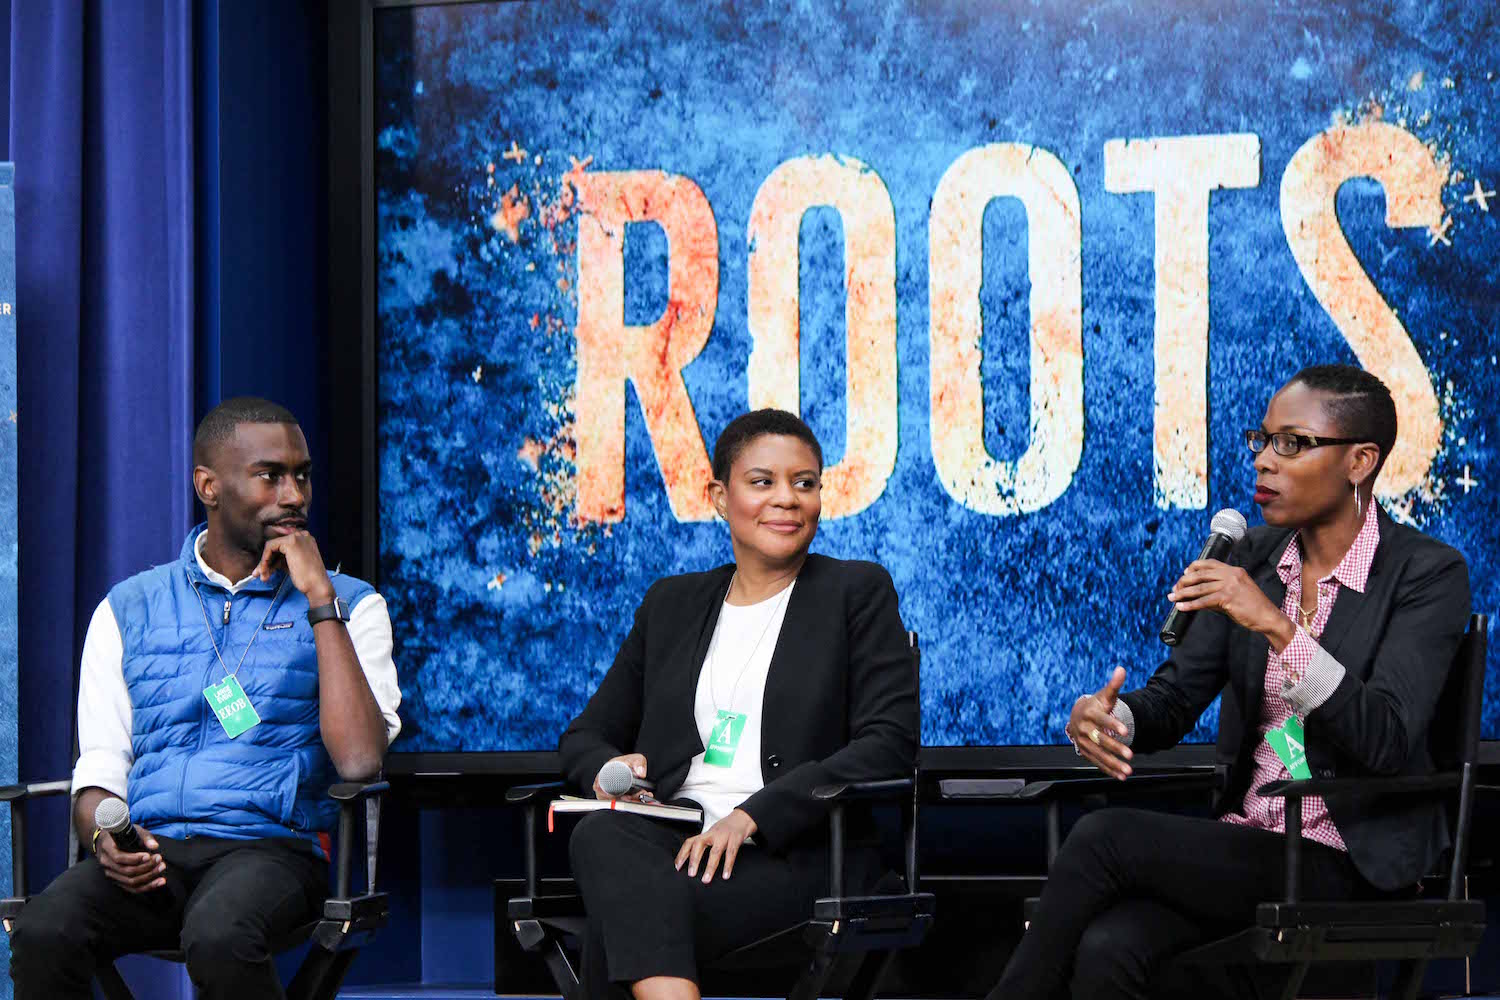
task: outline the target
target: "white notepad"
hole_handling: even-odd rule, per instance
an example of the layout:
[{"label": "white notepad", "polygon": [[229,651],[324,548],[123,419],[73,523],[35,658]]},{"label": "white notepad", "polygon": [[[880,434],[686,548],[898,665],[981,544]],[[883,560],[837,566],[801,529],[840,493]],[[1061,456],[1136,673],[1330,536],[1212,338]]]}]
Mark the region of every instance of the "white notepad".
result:
[{"label": "white notepad", "polygon": [[584,813],[607,810],[628,813],[677,822],[686,822],[701,825],[703,816],[701,808],[618,800],[607,800],[564,796],[550,803],[548,817],[548,832],[554,831],[554,815],[558,813]]}]

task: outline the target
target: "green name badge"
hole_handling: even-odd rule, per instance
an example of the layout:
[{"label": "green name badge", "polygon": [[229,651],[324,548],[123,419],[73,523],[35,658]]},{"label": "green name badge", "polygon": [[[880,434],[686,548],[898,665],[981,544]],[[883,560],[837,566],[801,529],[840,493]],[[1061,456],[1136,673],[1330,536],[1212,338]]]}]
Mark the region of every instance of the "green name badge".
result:
[{"label": "green name badge", "polygon": [[1291,715],[1281,728],[1268,731],[1265,738],[1287,769],[1293,779],[1305,780],[1311,777],[1307,761],[1303,726],[1295,715]]},{"label": "green name badge", "polygon": [[222,682],[204,689],[204,696],[221,724],[228,738],[233,739],[257,725],[261,720],[237,679],[231,676]]},{"label": "green name badge", "polygon": [[710,735],[703,762],[708,766],[723,767],[732,766],[747,720],[747,714],[730,712],[720,709]]}]

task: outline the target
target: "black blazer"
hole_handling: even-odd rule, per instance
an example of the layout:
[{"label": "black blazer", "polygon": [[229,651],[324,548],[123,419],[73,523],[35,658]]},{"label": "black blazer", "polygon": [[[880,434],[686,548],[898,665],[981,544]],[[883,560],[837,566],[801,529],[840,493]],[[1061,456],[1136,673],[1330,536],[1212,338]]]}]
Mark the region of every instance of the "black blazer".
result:
[{"label": "black blazer", "polygon": [[[782,852],[821,828],[830,810],[810,793],[821,784],[907,776],[912,772],[919,738],[917,676],[890,575],[876,563],[840,560],[809,554],[792,592],[768,672],[760,720],[764,787],[740,806],[757,822],[757,839],[773,852]],[[701,669],[734,568],[729,564],[710,571],[665,578],[651,585],[635,614],[634,623],[598,689],[559,740],[564,777],[579,790],[589,791],[600,767],[610,758],[629,752],[644,753],[659,799],[670,800],[685,780],[692,757],[703,751],[694,716],[694,700]]]},{"label": "black blazer", "polygon": [[[1378,511],[1380,537],[1363,594],[1341,587],[1319,644],[1347,670],[1331,697],[1304,720],[1309,767],[1314,776],[1421,775],[1435,771],[1432,740],[1451,742],[1451,733],[1433,731],[1434,712],[1470,616],[1468,568],[1459,552]],[[1176,745],[1192,728],[1203,711],[1223,689],[1217,753],[1229,775],[1214,804],[1217,815],[1240,811],[1252,777],[1269,643],[1265,637],[1235,625],[1220,614],[1202,615],[1182,643],[1142,689],[1121,695],[1136,716],[1133,749],[1148,752]],[[1450,843],[1442,805],[1430,801],[1342,794],[1327,799],[1328,808],[1357,869],[1373,886],[1390,891],[1411,885],[1427,873]],[[1276,606],[1281,606],[1286,591],[1275,568],[1293,535],[1290,529],[1259,527],[1246,533],[1229,560],[1245,569]]]}]

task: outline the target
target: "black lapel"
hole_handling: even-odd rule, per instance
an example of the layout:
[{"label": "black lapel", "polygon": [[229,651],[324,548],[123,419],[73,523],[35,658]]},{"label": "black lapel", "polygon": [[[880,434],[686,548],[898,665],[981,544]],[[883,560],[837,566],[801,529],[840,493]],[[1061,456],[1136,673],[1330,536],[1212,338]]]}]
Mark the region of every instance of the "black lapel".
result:
[{"label": "black lapel", "polygon": [[1337,660],[1340,643],[1350,634],[1351,626],[1357,623],[1374,604],[1369,598],[1372,582],[1377,576],[1385,554],[1388,550],[1392,524],[1381,509],[1376,515],[1381,531],[1379,540],[1366,581],[1365,592],[1361,593],[1340,585],[1332,612],[1319,639],[1319,645]]},{"label": "black lapel", "polygon": [[1370,605],[1365,594],[1352,590],[1340,584],[1337,593],[1333,609],[1322,633],[1318,639],[1318,644],[1328,653],[1336,659],[1339,646],[1348,633],[1350,626],[1360,618]]},{"label": "black lapel", "polygon": [[689,715],[692,711],[692,703],[720,612],[733,578],[733,566],[719,567],[711,579],[708,604],[700,610],[698,631],[692,656],[686,665],[691,683],[686,687],[691,693],[689,699]]},{"label": "black lapel", "polygon": [[821,556],[809,554],[791,594],[769,666],[761,710],[762,748],[774,744],[776,724],[787,716],[782,707],[799,696],[799,666],[805,666],[809,653],[813,648],[814,633],[822,603],[819,598],[819,591],[826,566]]},{"label": "black lapel", "polygon": [[725,565],[709,575],[709,585],[702,593],[702,601],[690,612],[697,619],[686,622],[685,635],[693,637],[691,645],[685,642],[679,648],[683,652],[672,666],[672,674],[663,687],[674,703],[667,714],[668,718],[679,720],[674,729],[686,735],[676,757],[690,758],[703,750],[694,713],[697,688],[704,663],[723,603],[733,577],[733,565]]}]

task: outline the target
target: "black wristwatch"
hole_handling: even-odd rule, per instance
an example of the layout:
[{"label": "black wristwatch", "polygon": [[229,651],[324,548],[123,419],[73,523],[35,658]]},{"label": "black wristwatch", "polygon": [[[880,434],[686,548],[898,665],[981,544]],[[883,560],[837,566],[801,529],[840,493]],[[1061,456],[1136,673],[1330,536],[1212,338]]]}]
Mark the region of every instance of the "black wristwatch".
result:
[{"label": "black wristwatch", "polygon": [[332,603],[309,609],[307,613],[307,619],[310,625],[315,625],[323,621],[336,619],[345,623],[349,621],[350,615],[348,607],[342,598],[336,596]]}]

